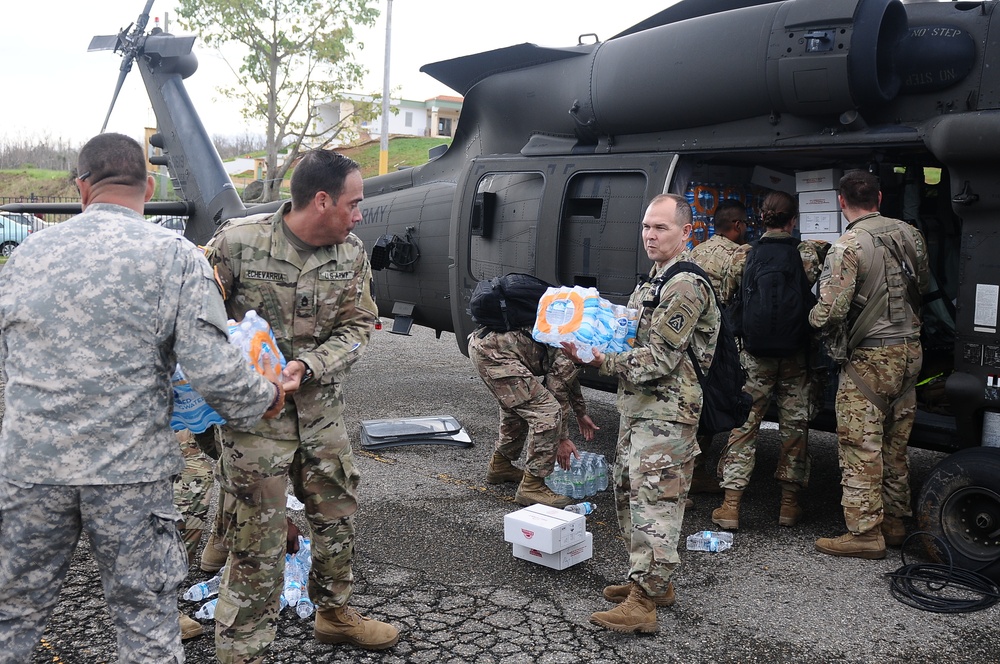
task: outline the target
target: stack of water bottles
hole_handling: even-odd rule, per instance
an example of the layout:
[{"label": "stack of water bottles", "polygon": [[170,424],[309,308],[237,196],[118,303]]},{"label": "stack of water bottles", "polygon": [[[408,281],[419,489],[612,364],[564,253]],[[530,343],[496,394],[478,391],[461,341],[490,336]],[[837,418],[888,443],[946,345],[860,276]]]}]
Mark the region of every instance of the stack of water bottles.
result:
[{"label": "stack of water bottles", "polygon": [[553,473],[546,478],[545,482],[549,489],[556,493],[577,499],[581,499],[591,496],[608,488],[608,466],[604,456],[591,452],[579,452],[580,457],[571,457],[571,466],[567,469],[562,468],[557,462]]},{"label": "stack of water bottles", "polygon": [[[298,616],[303,619],[310,617],[315,611],[315,606],[308,596],[308,577],[311,566],[311,548],[309,539],[299,536],[299,551],[294,554],[286,554],[286,559],[283,590],[279,600],[279,612],[290,606],[294,607]],[[217,575],[208,580],[191,586],[182,596],[186,601],[201,601],[217,595],[225,569],[224,566]],[[213,620],[219,598],[213,598],[203,604],[195,614],[195,618],[202,620]]]},{"label": "stack of water bottles", "polygon": [[594,349],[604,352],[624,352],[633,346],[638,322],[638,310],[615,304],[601,297],[596,288],[571,287],[548,288],[540,300],[532,335],[536,341],[558,347],[564,342],[572,344],[581,360],[588,362],[592,360]]}]

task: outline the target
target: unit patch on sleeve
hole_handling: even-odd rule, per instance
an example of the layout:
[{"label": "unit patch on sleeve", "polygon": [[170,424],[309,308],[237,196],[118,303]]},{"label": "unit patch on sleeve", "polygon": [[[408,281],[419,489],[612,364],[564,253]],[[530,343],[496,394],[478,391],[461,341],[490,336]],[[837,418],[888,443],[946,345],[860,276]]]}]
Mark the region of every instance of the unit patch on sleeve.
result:
[{"label": "unit patch on sleeve", "polygon": [[679,333],[683,328],[687,319],[684,314],[679,312],[674,314],[668,319],[667,324],[675,333]]}]

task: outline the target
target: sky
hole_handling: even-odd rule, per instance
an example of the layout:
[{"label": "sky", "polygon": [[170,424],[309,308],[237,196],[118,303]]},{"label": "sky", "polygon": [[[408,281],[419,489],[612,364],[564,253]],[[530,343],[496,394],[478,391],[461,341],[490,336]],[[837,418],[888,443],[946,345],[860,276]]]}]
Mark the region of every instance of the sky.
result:
[{"label": "sky", "polygon": [[[121,56],[110,51],[87,53],[87,48],[94,35],[113,35],[137,19],[144,0],[103,0],[96,2],[45,0],[38,2],[6,3],[0,23],[0,61],[5,63],[3,79],[6,94],[0,117],[0,142],[63,142],[78,146],[100,131],[118,78]],[[581,34],[596,33],[603,41],[672,4],[676,0],[629,0],[612,4],[603,0],[505,0],[501,3],[478,0],[393,0],[390,33],[390,86],[394,97],[418,100],[457,93],[418,70],[424,64],[526,42],[555,47],[574,46]],[[261,133],[261,128],[245,124],[238,104],[222,98],[216,89],[237,79],[219,52],[199,43],[194,46],[199,62],[198,71],[184,82],[210,136]],[[132,68],[110,118],[108,129],[141,139],[144,127],[156,124],[138,71]],[[373,28],[356,29],[357,40],[365,44],[355,58],[370,71],[361,94],[383,89],[387,0],[376,0],[381,14]],[[166,14],[170,33],[187,34],[176,21],[175,0],[155,0],[147,30]],[[229,59],[238,68],[239,55]]]}]

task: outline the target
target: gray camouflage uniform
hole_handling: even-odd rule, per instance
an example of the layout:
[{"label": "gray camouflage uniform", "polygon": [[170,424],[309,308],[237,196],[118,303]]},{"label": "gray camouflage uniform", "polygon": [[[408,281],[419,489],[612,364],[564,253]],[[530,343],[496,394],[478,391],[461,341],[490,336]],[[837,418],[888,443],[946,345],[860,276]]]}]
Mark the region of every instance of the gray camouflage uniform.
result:
[{"label": "gray camouflage uniform", "polygon": [[[852,351],[848,361],[873,392],[891,406],[886,414],[863,393],[845,367],[841,370],[836,402],[843,505],[847,530],[858,536],[880,526],[884,514],[900,517],[912,515],[906,448],[917,410],[915,386],[922,364],[920,303],[903,281],[896,292],[890,287],[889,303],[860,345]],[[920,294],[928,292],[930,271],[924,239],[917,229],[904,222],[873,213],[852,221],[845,233],[831,246],[819,283],[819,301],[810,313],[810,325],[821,329],[854,322],[860,308],[859,294],[869,279],[887,280],[886,273],[872,270],[873,250],[872,234],[898,234],[912,255],[911,273]]]},{"label": "gray camouflage uniform", "polygon": [[265,653],[275,636],[286,550],[286,486],[289,475],[296,497],[303,502],[312,537],[313,562],[308,585],[309,596],[319,611],[347,605],[353,586],[352,558],[359,475],[345,426],[343,384],[347,372],[368,344],[376,316],[370,266],[361,241],[352,233],[343,244],[320,247],[303,259],[286,237],[283,218],[292,205],[286,202],[278,212],[233,220],[220,228],[205,250],[210,263],[216,267],[227,297],[226,304],[230,317],[240,321],[251,308],[269,322],[285,360],[304,360],[316,377],[287,398],[283,415],[244,432],[227,426],[222,429],[221,482],[226,492],[235,498],[235,520],[224,536],[230,553],[215,615],[217,656],[223,663],[250,660]]},{"label": "gray camouflage uniform", "polygon": [[172,407],[171,376],[180,361],[191,383],[224,418],[247,427],[260,418],[275,396],[275,387],[251,369],[237,348],[228,343],[225,311],[209,266],[196,247],[173,232],[149,223],[131,209],[111,204],[92,204],[79,216],[29,236],[0,272],[0,370],[5,384],[5,412],[0,438],[0,510],[6,515],[0,539],[0,663],[27,663],[54,606],[81,531],[88,534],[118,637],[118,654],[121,662],[183,662],[175,590],[188,571],[187,558],[174,522],[180,518],[173,504],[172,479],[184,464],[170,422]]},{"label": "gray camouflage uniform", "polygon": [[517,460],[528,440],[525,468],[532,476],[544,478],[552,473],[560,440],[568,437],[569,415],[574,414],[579,418],[588,414],[578,380],[579,368],[561,350],[536,342],[528,329],[499,332],[479,328],[469,336],[469,354],[481,378],[500,403],[500,427],[496,451],[509,460]]},{"label": "gray camouflage uniform", "polygon": [[[636,287],[627,306],[642,309],[634,348],[623,353],[607,353],[599,373],[619,378],[618,403],[621,419],[616,458],[612,474],[618,519],[630,553],[629,580],[638,583],[651,598],[664,595],[679,561],[677,546],[695,458],[699,452],[695,439],[702,406],[702,391],[686,349],[691,345],[704,370],[710,366],[719,332],[720,313],[707,283],[692,273],[681,272],[664,285],[654,307],[642,306],[651,297],[655,286],[648,281]],[[678,261],[689,260],[685,251],[659,270],[654,265],[649,274],[651,280]]]},{"label": "gray camouflage uniform", "polygon": [[[744,490],[748,485],[755,465],[756,443],[761,422],[773,397],[778,408],[779,430],[781,449],[775,476],[785,490],[796,492],[807,485],[809,474],[809,459],[807,451],[808,429],[811,410],[811,386],[809,368],[809,348],[808,344],[791,356],[778,358],[753,356],[744,349],[741,353],[741,363],[747,374],[745,389],[753,398],[752,408],[746,423],[732,431],[720,458],[718,469],[722,488]],[[811,285],[818,279],[822,267],[819,257],[818,244],[827,245],[825,241],[807,240],[799,243],[798,248],[807,279]],[[733,254],[729,271],[738,290],[752,244],[747,244]],[[762,237],[779,239],[792,237],[790,233],[776,230],[767,230]],[[735,296],[735,291],[726,295]]]}]

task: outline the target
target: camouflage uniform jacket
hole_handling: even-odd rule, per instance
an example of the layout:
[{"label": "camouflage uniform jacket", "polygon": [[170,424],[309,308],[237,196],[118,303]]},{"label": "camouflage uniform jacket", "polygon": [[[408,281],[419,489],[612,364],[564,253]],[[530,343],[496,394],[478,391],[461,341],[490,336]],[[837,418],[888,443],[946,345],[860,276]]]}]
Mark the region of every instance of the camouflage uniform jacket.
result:
[{"label": "camouflage uniform jacket", "polygon": [[372,293],[371,269],[361,240],[351,233],[343,244],[320,247],[303,261],[284,235],[283,218],[292,204],[286,203],[277,212],[232,220],[219,229],[206,248],[209,263],[215,267],[226,296],[226,308],[231,318],[239,321],[251,308],[270,323],[280,350],[287,361],[300,358],[314,372],[314,378],[287,399],[285,413],[277,418],[260,422],[253,431],[265,437],[281,440],[303,439],[333,423],[336,410],[328,407],[343,402],[342,380],[368,344],[377,312]]},{"label": "camouflage uniform jacket", "polygon": [[488,331],[484,328],[478,328],[469,337],[470,345],[476,346],[482,365],[477,367],[484,380],[490,380],[495,389],[504,378],[513,377],[527,378],[543,376],[544,386],[556,399],[561,406],[562,416],[559,438],[568,438],[568,422],[571,414],[579,418],[588,414],[578,378],[580,367],[574,363],[559,349],[539,343],[532,338],[530,330],[526,328],[509,331]]},{"label": "camouflage uniform jacket", "polygon": [[[823,258],[826,254],[830,243],[824,240],[804,240],[799,243],[797,248],[802,260],[807,279],[811,285],[817,282],[823,267]],[[753,244],[747,244],[739,247],[732,255],[728,272],[732,279],[736,289],[740,286],[748,255],[752,248]],[[780,239],[792,237],[790,233],[774,230],[767,230],[762,237]],[[720,296],[727,302],[735,295],[735,290]]]},{"label": "camouflage uniform jacket", "polygon": [[702,404],[702,391],[686,349],[691,344],[703,370],[710,366],[714,352],[720,324],[720,313],[708,284],[692,273],[682,271],[662,286],[658,304],[645,306],[655,288],[652,280],[675,262],[690,259],[686,251],[660,269],[652,267],[648,280],[638,284],[627,305],[641,310],[635,347],[624,353],[608,353],[600,369],[601,374],[619,378],[618,407],[623,416],[632,418],[655,419],[691,424],[699,423]]},{"label": "camouflage uniform jacket", "polygon": [[[870,245],[858,236],[864,232],[856,228],[859,222],[870,221],[875,223],[894,222],[901,232],[907,234],[915,247],[916,265],[911,266],[920,293],[926,293],[929,286],[929,263],[923,237],[917,229],[904,222],[872,214],[857,219],[849,224],[847,231],[832,245],[826,259],[820,279],[819,300],[810,312],[809,321],[814,328],[825,328],[851,321],[849,317],[853,303],[856,312],[860,303],[856,302],[857,295],[870,275],[872,256],[867,254],[864,247]],[[920,303],[907,301],[907,319],[902,326],[889,324],[887,313],[876,322],[870,335],[876,337],[891,336],[895,334],[879,334],[883,330],[896,329],[900,335],[910,338],[918,338],[920,329]],[[875,278],[885,278],[881,274]]]},{"label": "camouflage uniform jacket", "polygon": [[0,435],[0,473],[7,479],[41,484],[94,485],[153,482],[178,474],[184,465],[170,422],[173,396],[170,382],[177,362],[183,366],[190,382],[223,417],[244,427],[258,421],[274,397],[274,387],[250,367],[236,347],[228,343],[225,310],[210,268],[196,247],[172,231],[158,227],[127,208],[109,204],[92,204],[79,216],[29,236],[0,272],[0,371],[6,384],[6,410]]},{"label": "camouflage uniform jacket", "polygon": [[720,298],[722,304],[727,304],[738,286],[738,277],[732,275],[730,266],[733,254],[744,245],[739,245],[723,235],[713,235],[709,240],[698,245],[690,252],[690,260],[700,266],[709,276],[713,287]]}]

